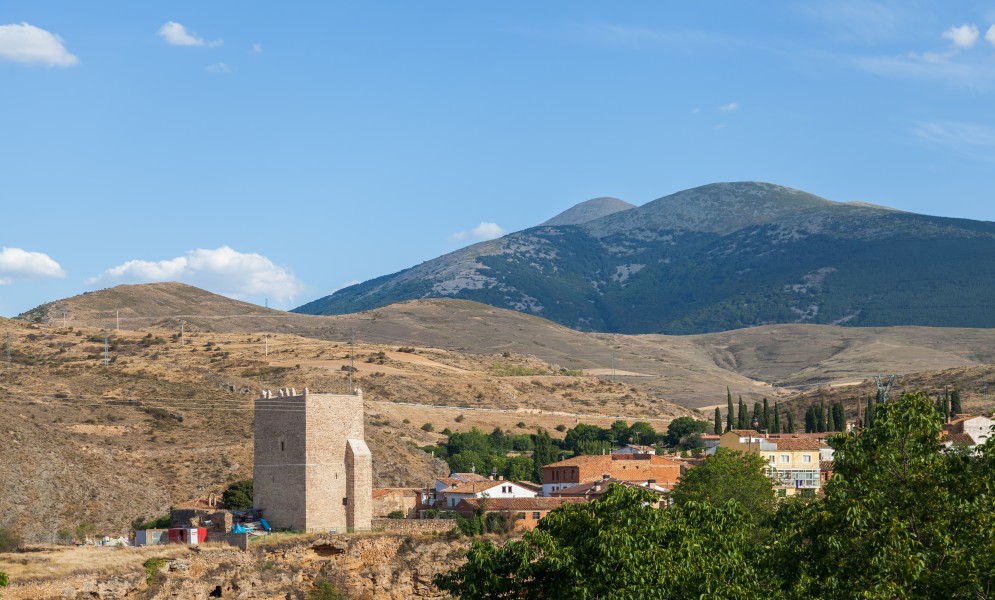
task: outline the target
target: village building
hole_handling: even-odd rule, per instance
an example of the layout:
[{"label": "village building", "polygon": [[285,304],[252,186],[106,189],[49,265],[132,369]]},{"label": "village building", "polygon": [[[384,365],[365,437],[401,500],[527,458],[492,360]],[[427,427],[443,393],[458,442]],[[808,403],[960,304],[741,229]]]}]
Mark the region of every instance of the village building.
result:
[{"label": "village building", "polygon": [[513,523],[513,528],[519,530],[531,530],[551,511],[565,504],[585,503],[585,499],[568,497],[557,498],[531,497],[533,498],[470,498],[461,500],[455,507],[456,512],[465,518],[472,518],[482,507],[484,515],[494,513],[500,514]]},{"label": "village building", "polygon": [[419,510],[427,508],[428,491],[420,488],[383,488],[372,490],[372,518],[383,518],[399,512],[406,518],[415,518]]},{"label": "village building", "polygon": [[587,502],[599,499],[606,493],[612,484],[635,489],[643,489],[652,492],[658,496],[660,509],[668,505],[667,496],[670,490],[651,480],[646,482],[623,481],[609,477],[604,477],[600,480],[557,490],[551,493],[551,498],[579,498]]},{"label": "village building", "polygon": [[682,461],[674,456],[660,456],[648,454],[614,454],[577,456],[544,466],[542,495],[547,498],[554,492],[580,484],[600,481],[606,476],[623,481],[644,482],[651,481],[667,489],[672,489],[680,478]]},{"label": "village building", "polygon": [[986,442],[994,434],[992,429],[995,424],[995,420],[982,416],[962,415],[943,425],[944,441],[945,446],[958,445],[973,448]]},{"label": "village building", "polygon": [[300,395],[294,388],[280,389],[278,395],[266,390],[254,402],[254,505],[275,529],[292,529],[313,532],[370,530],[372,515],[372,456],[365,440],[363,395],[360,390],[344,395],[312,393],[306,387]]},{"label": "village building", "polygon": [[832,460],[832,450],[824,440],[833,433],[810,434],[775,434],[771,435],[752,430],[733,429],[726,432],[720,437],[720,447],[742,452],[752,452],[763,456],[769,465],[767,471],[778,496],[813,495],[821,488],[822,478],[821,463]]},{"label": "village building", "polygon": [[514,482],[502,480],[486,480],[482,482],[472,482],[448,488],[441,493],[437,501],[437,505],[452,509],[456,507],[461,500],[476,498],[502,499],[513,498],[534,498],[538,494],[533,490]]}]

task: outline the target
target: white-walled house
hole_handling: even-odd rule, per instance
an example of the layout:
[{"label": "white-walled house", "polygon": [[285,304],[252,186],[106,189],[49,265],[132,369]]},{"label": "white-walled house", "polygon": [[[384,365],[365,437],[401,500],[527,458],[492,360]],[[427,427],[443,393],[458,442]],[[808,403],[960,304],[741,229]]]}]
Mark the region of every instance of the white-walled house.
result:
[{"label": "white-walled house", "polygon": [[448,488],[439,495],[439,504],[452,510],[461,500],[473,498],[533,498],[537,496],[536,492],[511,481],[497,480],[482,482],[472,482]]}]

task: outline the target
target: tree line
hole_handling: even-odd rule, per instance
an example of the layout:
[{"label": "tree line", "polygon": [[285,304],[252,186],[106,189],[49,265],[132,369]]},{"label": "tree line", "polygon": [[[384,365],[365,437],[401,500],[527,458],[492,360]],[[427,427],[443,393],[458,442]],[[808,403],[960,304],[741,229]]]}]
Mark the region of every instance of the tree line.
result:
[{"label": "tree line", "polygon": [[995,436],[975,451],[946,448],[939,442],[943,419],[931,398],[917,393],[876,405],[874,423],[857,432],[842,433],[829,439],[836,456],[834,474],[820,498],[775,500],[770,484],[763,480],[764,461],[757,455],[721,450],[688,472],[672,492],[670,508],[658,508],[657,497],[645,490],[612,485],[600,501],[557,508],[520,539],[497,545],[487,539],[474,541],[465,564],[434,579],[438,588],[465,599],[502,598],[560,599],[577,598],[618,600],[704,598],[791,600],[809,598],[832,600],[917,598],[984,599],[995,596]]}]

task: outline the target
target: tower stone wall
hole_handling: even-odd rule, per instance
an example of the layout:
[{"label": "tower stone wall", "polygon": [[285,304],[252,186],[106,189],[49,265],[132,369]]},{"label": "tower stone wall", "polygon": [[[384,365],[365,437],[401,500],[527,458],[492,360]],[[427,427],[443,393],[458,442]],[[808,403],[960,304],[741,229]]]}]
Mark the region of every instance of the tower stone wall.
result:
[{"label": "tower stone wall", "polygon": [[302,530],[312,532],[335,530],[340,532],[370,529],[372,513],[372,458],[366,442],[362,391],[347,395],[313,393],[306,389],[301,395],[291,388],[276,393],[266,392],[255,401],[254,443],[254,504],[274,528]]}]

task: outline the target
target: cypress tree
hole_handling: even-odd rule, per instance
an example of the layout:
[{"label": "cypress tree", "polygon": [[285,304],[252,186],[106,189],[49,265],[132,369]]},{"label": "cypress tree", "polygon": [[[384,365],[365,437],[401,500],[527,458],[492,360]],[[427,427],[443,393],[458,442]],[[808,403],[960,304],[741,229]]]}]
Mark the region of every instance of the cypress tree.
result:
[{"label": "cypress tree", "polygon": [[753,407],[752,414],[750,422],[750,427],[756,430],[760,430],[763,429],[762,424],[762,411],[761,406],[759,402],[755,402]]},{"label": "cypress tree", "polygon": [[864,426],[868,428],[873,427],[876,407],[876,399],[873,397],[868,397],[867,402],[867,407],[865,413],[865,422]]},{"label": "cypress tree", "polygon": [[795,433],[795,426],[794,421],[793,412],[789,410],[786,416],[786,433]]},{"label": "cypress tree", "polygon": [[739,403],[737,419],[737,429],[747,429],[748,427],[747,423],[748,417],[748,410],[745,403],[740,395],[739,399]]},{"label": "cypress tree", "polygon": [[733,429],[734,408],[732,399],[731,392],[727,386],[727,404],[726,427],[726,431]]},{"label": "cypress tree", "polygon": [[838,409],[837,423],[839,424],[839,431],[846,431],[847,427],[846,409],[844,404],[842,400],[837,403]]},{"label": "cypress tree", "polygon": [[723,432],[722,427],[721,413],[719,408],[715,406],[714,415],[713,433],[720,436]]},{"label": "cypress tree", "polygon": [[955,417],[962,414],[961,396],[959,391],[955,389],[951,394],[950,399],[950,413],[951,417]]},{"label": "cypress tree", "polygon": [[824,403],[820,401],[819,407],[814,407],[815,411],[815,423],[816,427],[815,431],[821,433],[826,431],[826,414],[825,407]]},{"label": "cypress tree", "polygon": [[773,433],[780,434],[781,432],[780,414],[779,409],[779,402],[775,401],[773,416]]},{"label": "cypress tree", "polygon": [[807,410],[805,416],[805,433],[811,433],[816,432],[817,428],[817,420],[815,414],[815,405],[810,405]]},{"label": "cypress tree", "polygon": [[770,430],[772,426],[771,417],[768,400],[765,396],[762,402],[763,403],[761,428],[764,430]]}]

